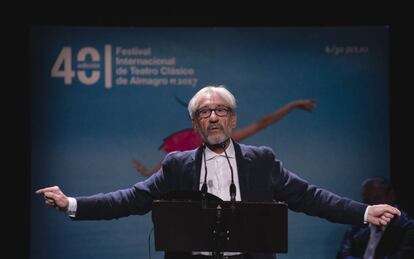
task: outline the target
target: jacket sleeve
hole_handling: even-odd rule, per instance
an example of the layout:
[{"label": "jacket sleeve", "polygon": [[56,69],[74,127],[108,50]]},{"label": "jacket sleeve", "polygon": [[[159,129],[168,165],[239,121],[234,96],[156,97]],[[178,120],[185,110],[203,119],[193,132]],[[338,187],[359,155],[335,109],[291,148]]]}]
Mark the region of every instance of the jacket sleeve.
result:
[{"label": "jacket sleeve", "polygon": [[170,168],[173,158],[167,156],[160,170],[145,181],[139,182],[130,188],[118,190],[113,192],[96,194],[91,196],[86,196],[76,197],[77,203],[77,208],[76,215],[72,220],[86,220],[115,219],[135,214],[143,215],[152,209],[152,203],[154,199],[160,198],[163,193],[168,192],[173,184],[174,177],[172,177],[173,172]]},{"label": "jacket sleeve", "polygon": [[273,152],[269,149],[267,153],[271,160],[271,165],[272,175],[271,179],[273,192],[276,199],[284,201],[287,203],[289,208],[295,211],[305,213],[309,215],[321,217],[333,222],[348,224],[361,225],[363,224],[364,215],[367,205],[344,197],[341,197],[331,192],[310,184],[303,179],[283,167],[280,161],[276,160]]}]

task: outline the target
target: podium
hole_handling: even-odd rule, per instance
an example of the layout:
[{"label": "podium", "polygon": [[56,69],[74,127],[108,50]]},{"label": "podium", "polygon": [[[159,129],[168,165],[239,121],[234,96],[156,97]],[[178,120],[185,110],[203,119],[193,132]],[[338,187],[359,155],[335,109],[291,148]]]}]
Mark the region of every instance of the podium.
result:
[{"label": "podium", "polygon": [[239,202],[221,201],[218,197],[212,200],[211,195],[207,201],[178,199],[166,200],[157,200],[153,201],[152,217],[154,228],[155,247],[156,251],[177,252],[210,251],[214,254],[225,252],[287,253],[287,204],[279,202]]}]

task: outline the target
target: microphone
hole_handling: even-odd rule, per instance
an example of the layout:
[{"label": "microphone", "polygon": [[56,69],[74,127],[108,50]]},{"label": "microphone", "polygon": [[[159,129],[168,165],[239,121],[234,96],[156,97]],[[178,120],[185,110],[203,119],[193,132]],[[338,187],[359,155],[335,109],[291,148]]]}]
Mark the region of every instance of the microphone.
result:
[{"label": "microphone", "polygon": [[224,142],[220,144],[223,149],[227,160],[230,168],[231,174],[230,194],[230,201],[234,202],[235,201],[236,193],[236,187],[234,183],[233,169],[229,160],[229,158],[226,151],[225,146],[225,142]]}]

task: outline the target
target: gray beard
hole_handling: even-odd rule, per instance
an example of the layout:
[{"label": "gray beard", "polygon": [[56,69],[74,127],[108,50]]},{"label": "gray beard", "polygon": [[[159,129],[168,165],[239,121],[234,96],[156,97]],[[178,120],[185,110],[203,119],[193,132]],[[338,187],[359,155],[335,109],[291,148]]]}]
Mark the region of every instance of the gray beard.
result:
[{"label": "gray beard", "polygon": [[219,136],[213,136],[215,137],[209,136],[207,137],[207,141],[206,141],[208,145],[215,145],[223,143],[224,141],[228,139],[228,136],[227,136],[223,134]]},{"label": "gray beard", "polygon": [[205,135],[202,131],[198,131],[198,132],[202,137],[204,141],[207,145],[215,145],[220,144],[224,142],[231,137],[232,128],[229,126],[226,131],[225,131],[222,126],[221,129],[223,129],[223,131],[222,133],[217,135],[211,136],[208,135],[206,131]]}]

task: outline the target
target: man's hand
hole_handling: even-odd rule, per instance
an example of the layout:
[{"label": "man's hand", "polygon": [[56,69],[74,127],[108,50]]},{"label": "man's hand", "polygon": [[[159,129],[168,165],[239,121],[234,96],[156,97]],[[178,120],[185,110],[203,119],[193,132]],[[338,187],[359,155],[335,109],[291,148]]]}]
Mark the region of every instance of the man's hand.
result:
[{"label": "man's hand", "polygon": [[396,215],[400,216],[401,212],[396,208],[389,205],[383,204],[379,204],[381,205],[372,205],[368,207],[367,218],[368,223],[375,225],[381,226],[385,226],[390,222],[392,218]]},{"label": "man's hand", "polygon": [[45,204],[50,207],[53,207],[61,211],[67,211],[69,203],[68,199],[58,186],[52,186],[54,187],[49,187],[37,190],[35,193],[38,194],[43,194],[45,200]]}]

